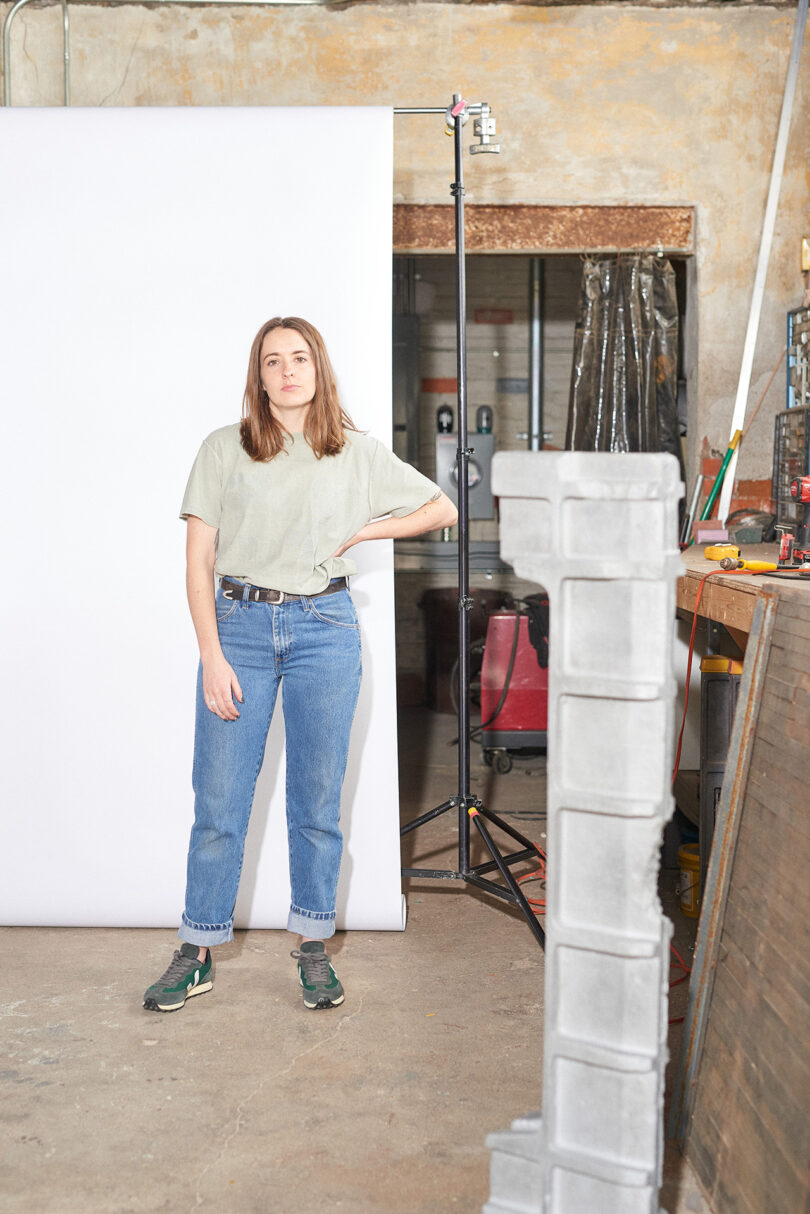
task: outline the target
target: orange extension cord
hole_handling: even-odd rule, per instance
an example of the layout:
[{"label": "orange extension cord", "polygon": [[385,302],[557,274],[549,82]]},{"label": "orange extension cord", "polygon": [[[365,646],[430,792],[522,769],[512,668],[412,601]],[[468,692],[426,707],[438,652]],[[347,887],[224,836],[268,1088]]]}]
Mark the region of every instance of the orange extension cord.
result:
[{"label": "orange extension cord", "polygon": [[[675,959],[670,963],[679,967],[681,971],[680,975],[670,980],[669,987],[671,989],[687,980],[691,973],[691,969],[674,945],[670,944],[670,949]],[[538,853],[539,865],[537,869],[518,877],[518,884],[532,880],[546,881],[546,853],[535,843],[533,843]],[[534,910],[535,915],[539,916],[545,914],[546,904],[545,898],[526,898]],[[685,1017],[676,1017],[669,1020],[670,1024],[681,1023]]]},{"label": "orange extension cord", "polygon": [[[691,967],[687,965],[683,958],[675,946],[670,943],[670,949],[676,960],[670,963],[674,965],[677,962],[682,972],[679,977],[670,980],[669,985],[670,990],[680,984],[687,980],[691,973]],[[673,1024],[684,1022],[684,1016],[670,1018],[668,1023]]]},{"label": "orange extension cord", "polygon": [[[669,948],[674,955],[673,965],[678,965],[681,972],[679,977],[673,978],[669,983],[669,989],[678,986],[688,978],[693,971],[671,942]],[[545,881],[545,851],[535,843],[539,860],[539,866],[530,873],[526,873],[517,879],[517,884],[532,880]],[[534,914],[539,915],[545,914],[545,898],[532,898],[526,897],[526,901],[533,908]],[[669,1021],[670,1025],[679,1025],[685,1017],[679,1016],[672,1016]]]},{"label": "orange extension cord", "polygon": [[[539,880],[545,883],[546,877],[546,854],[535,841],[533,845],[538,853],[539,865],[537,869],[521,876],[517,880],[519,884],[534,879]],[[528,904],[533,907],[535,915],[538,916],[545,914],[546,906],[545,897],[535,899],[527,897]]]}]

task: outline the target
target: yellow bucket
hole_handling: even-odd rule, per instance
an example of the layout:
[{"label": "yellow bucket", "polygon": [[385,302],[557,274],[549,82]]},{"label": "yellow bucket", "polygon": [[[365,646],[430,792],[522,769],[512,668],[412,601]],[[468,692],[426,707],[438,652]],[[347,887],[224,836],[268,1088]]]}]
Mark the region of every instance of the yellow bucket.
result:
[{"label": "yellow bucket", "polygon": [[697,844],[686,844],[679,847],[680,883],[679,887],[680,903],[680,909],[685,916],[692,918],[698,918],[699,912],[699,848]]},{"label": "yellow bucket", "polygon": [[701,659],[700,666],[701,673],[723,673],[733,675],[741,675],[743,668],[743,664],[742,660],[732,659],[716,655],[709,655]]}]

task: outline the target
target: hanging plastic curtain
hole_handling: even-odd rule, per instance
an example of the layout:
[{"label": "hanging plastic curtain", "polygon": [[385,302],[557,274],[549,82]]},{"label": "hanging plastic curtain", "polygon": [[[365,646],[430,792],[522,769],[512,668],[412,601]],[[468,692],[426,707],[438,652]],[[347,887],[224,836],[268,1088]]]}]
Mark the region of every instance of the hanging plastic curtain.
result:
[{"label": "hanging plastic curtain", "polygon": [[576,327],[566,443],[567,450],[622,452],[670,451],[681,460],[677,407],[678,314],[674,272],[669,261],[659,256],[633,254],[584,262],[581,293]]}]

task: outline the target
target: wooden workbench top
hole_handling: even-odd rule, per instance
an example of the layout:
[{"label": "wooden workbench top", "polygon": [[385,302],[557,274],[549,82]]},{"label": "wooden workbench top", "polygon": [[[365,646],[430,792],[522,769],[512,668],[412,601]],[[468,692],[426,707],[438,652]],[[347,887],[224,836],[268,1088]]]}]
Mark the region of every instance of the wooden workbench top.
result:
[{"label": "wooden workbench top", "polygon": [[[771,577],[767,574],[751,574],[718,572],[707,581],[703,590],[697,614],[722,624],[730,630],[748,634],[750,630],[758,596],[776,593],[788,587],[805,589],[810,603],[810,579]],[[704,545],[694,546],[683,553],[684,575],[679,579],[677,591],[677,608],[681,611],[693,614],[700,580],[708,573],[719,568],[718,563],[703,558]],[[742,559],[776,562],[778,554],[778,545],[744,545],[741,550]]]}]

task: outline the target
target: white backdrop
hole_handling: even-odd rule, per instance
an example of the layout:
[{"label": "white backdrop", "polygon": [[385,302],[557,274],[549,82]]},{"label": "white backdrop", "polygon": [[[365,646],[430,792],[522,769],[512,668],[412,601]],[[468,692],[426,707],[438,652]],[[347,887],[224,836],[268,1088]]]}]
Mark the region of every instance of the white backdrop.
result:
[{"label": "white backdrop", "polygon": [[[321,328],[333,358],[344,403],[358,424],[390,443],[392,117],[390,109],[180,109],[0,109],[0,161],[5,169],[0,214],[4,241],[0,328],[3,448],[2,505],[5,590],[2,609],[4,724],[0,732],[3,814],[0,848],[0,919],[7,924],[176,926],[183,904],[186,847],[194,810],[190,782],[196,649],[184,591],[184,525],[177,516],[190,465],[205,434],[239,418],[250,343],[261,323],[273,314],[303,315]],[[399,867],[391,544],[384,542],[355,549],[361,571],[351,584],[363,628],[365,674],[344,794],[345,855],[338,902],[338,927],[401,929],[404,922]],[[237,926],[284,926],[289,896],[283,805],[283,726],[278,710],[257,791],[237,909]]]}]

